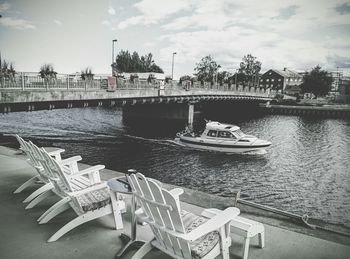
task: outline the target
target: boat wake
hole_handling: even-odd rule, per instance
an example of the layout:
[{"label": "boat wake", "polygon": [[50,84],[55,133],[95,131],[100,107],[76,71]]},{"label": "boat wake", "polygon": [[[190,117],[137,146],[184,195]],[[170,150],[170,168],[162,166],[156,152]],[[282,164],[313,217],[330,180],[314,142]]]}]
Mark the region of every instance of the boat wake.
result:
[{"label": "boat wake", "polygon": [[267,150],[263,149],[259,149],[261,150],[257,150],[245,152],[242,154],[253,155],[262,155],[267,154]]},{"label": "boat wake", "polygon": [[179,144],[176,140],[170,139],[156,139],[148,138],[132,135],[125,134],[124,136],[130,138],[139,140],[146,141],[154,143],[162,144],[166,145],[170,145],[174,146],[175,145],[179,145]]}]

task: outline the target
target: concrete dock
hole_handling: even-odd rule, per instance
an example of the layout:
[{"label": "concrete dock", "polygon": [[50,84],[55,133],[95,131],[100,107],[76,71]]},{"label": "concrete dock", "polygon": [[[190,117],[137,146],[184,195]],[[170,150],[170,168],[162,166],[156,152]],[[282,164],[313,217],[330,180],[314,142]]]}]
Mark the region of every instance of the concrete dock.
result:
[{"label": "concrete dock", "polygon": [[[115,253],[122,247],[123,243],[119,236],[122,232],[130,233],[130,197],[125,197],[128,203],[128,212],[123,214],[124,230],[113,230],[113,219],[110,215],[87,223],[71,231],[55,242],[47,244],[47,239],[62,226],[76,215],[72,210],[68,210],[55,218],[47,224],[39,225],[36,220],[47,208],[57,201],[58,197],[53,196],[43,202],[33,209],[25,210],[22,200],[39,186],[35,186],[19,194],[12,194],[17,187],[36,173],[35,169],[30,166],[25,160],[25,156],[16,150],[0,147],[0,258],[9,259],[33,258],[38,259],[45,258],[114,258]],[[341,237],[342,242],[336,242],[336,238],[325,239],[293,231],[286,228],[277,227],[276,224],[269,225],[264,221],[265,229],[266,245],[264,249],[257,248],[258,240],[253,238],[249,251],[249,259],[277,258],[292,259],[303,258],[349,258],[350,252],[350,237]],[[232,234],[231,258],[241,258],[243,238]],[[139,239],[148,240],[152,238],[149,227],[138,225],[137,232]],[[154,248],[144,259],[171,258]],[[100,176],[105,180],[118,176],[120,173],[104,169]],[[182,203],[183,208],[198,214],[204,209],[200,207],[186,203]],[[131,258],[133,251],[124,257]],[[250,214],[243,214],[244,217],[250,217]]]}]

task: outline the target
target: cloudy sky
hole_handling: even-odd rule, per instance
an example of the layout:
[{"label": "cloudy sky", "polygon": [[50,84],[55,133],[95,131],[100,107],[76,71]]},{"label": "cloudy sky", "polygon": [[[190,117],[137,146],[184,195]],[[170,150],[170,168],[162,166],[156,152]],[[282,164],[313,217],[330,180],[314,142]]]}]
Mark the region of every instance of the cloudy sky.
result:
[{"label": "cloudy sky", "polygon": [[261,61],[263,71],[273,68],[280,69],[284,67],[297,70],[307,70],[318,64],[329,70],[350,70],[350,0],[344,0],[204,0],[29,0],[0,0],[0,49],[2,57],[14,63],[16,71],[38,71],[43,63],[52,63],[58,73],[74,73],[90,66],[94,73],[109,73],[112,56],[112,40],[116,38],[115,51],[125,50],[136,51],[140,54],[153,53],[155,62],[162,67],[167,75],[171,75],[171,61],[173,52],[177,52],[175,59],[174,77],[192,73],[196,63],[203,57],[210,54],[221,65],[223,70],[234,72],[245,54],[251,53]]}]

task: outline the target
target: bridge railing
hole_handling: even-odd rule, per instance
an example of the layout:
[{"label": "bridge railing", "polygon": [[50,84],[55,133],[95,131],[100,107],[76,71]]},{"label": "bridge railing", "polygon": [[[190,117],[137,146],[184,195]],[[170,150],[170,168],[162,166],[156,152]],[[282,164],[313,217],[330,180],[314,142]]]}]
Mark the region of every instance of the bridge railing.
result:
[{"label": "bridge railing", "polygon": [[11,76],[4,77],[0,77],[0,90],[60,90],[68,90],[66,89],[75,90],[94,90],[107,88],[107,76],[94,76],[94,79],[90,80],[84,80],[78,75],[57,74],[55,78],[42,78],[38,73],[26,72],[27,73],[21,72]]},{"label": "bridge railing", "polygon": [[[83,90],[87,91],[92,90],[106,90],[108,87],[108,80],[107,82],[108,75],[95,75],[92,80],[83,80],[79,74],[57,74],[55,78],[42,78],[38,73],[32,72],[21,72],[14,75],[5,77],[5,76],[0,77],[0,91],[5,90],[13,90],[26,91],[39,90],[43,91],[56,90]],[[162,86],[160,81],[154,80],[149,81],[145,79],[139,79],[132,81],[129,79],[117,78],[117,89],[148,89],[152,88],[157,89],[163,89],[184,90],[210,90],[229,91],[243,93],[253,93],[270,94],[270,90],[255,86],[249,85],[247,86],[231,84],[212,84],[208,82],[200,83],[202,82],[193,82],[193,84],[181,84],[177,81],[171,81]]]}]

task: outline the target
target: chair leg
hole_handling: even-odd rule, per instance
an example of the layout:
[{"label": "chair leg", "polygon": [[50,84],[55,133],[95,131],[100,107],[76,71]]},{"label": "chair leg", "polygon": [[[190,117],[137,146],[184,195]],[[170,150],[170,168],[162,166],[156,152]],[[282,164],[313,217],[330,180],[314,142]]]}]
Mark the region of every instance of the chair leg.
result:
[{"label": "chair leg", "polygon": [[40,216],[37,220],[39,223],[40,224],[44,224],[51,220],[52,218],[66,210],[70,207],[68,203],[69,203],[70,199],[69,197],[66,197],[57,202],[53,205]]},{"label": "chair leg", "polygon": [[148,252],[152,250],[153,246],[152,248],[151,241],[146,242],[134,255],[133,255],[131,259],[140,259],[145,256]]},{"label": "chair leg", "polygon": [[248,258],[248,254],[249,248],[250,238],[245,238],[245,240],[243,248],[243,259],[247,259]]},{"label": "chair leg", "polygon": [[121,214],[122,212],[125,208],[125,202],[121,200],[117,200],[116,194],[115,194],[110,191],[111,195],[111,204],[113,212],[113,216],[115,224],[115,228],[118,230],[119,229],[123,229],[123,223]]},{"label": "chair leg", "polygon": [[93,211],[88,212],[79,216],[72,220],[60,229],[52,236],[48,239],[48,242],[53,242],[57,240],[65,234],[80,225],[87,222],[92,220],[109,214],[112,213],[112,210],[109,206],[109,209],[104,208]]},{"label": "chair leg", "polygon": [[[231,238],[229,237],[227,237],[226,233],[230,233],[228,232],[230,231],[226,232],[226,225],[222,227],[221,227],[219,231],[221,242],[221,246],[222,258],[225,259],[229,259],[229,248],[231,244]],[[228,228],[229,227],[229,223],[228,222],[227,226],[228,224]]]},{"label": "chair leg", "polygon": [[36,197],[44,192],[48,191],[49,190],[53,189],[53,185],[50,183],[48,183],[46,184],[35,191],[24,200],[23,203],[27,203],[34,199]]},{"label": "chair leg", "polygon": [[14,194],[20,193],[21,192],[28,187],[33,184],[38,180],[38,176],[35,176],[31,178],[24,183],[20,186],[14,191]]},{"label": "chair leg", "polygon": [[265,237],[264,232],[262,232],[258,234],[259,242],[259,244],[260,248],[264,248],[265,246]]},{"label": "chair leg", "polygon": [[50,191],[47,191],[41,194],[32,200],[25,208],[26,210],[29,209],[33,208],[35,206],[42,201],[48,197],[53,193],[49,190]]},{"label": "chair leg", "polygon": [[[123,229],[123,227],[122,214],[121,216],[122,210],[121,205],[120,205],[116,208],[117,209],[113,208],[113,214],[115,225],[116,230],[121,229]],[[121,201],[117,202],[120,203],[120,202]]]}]

